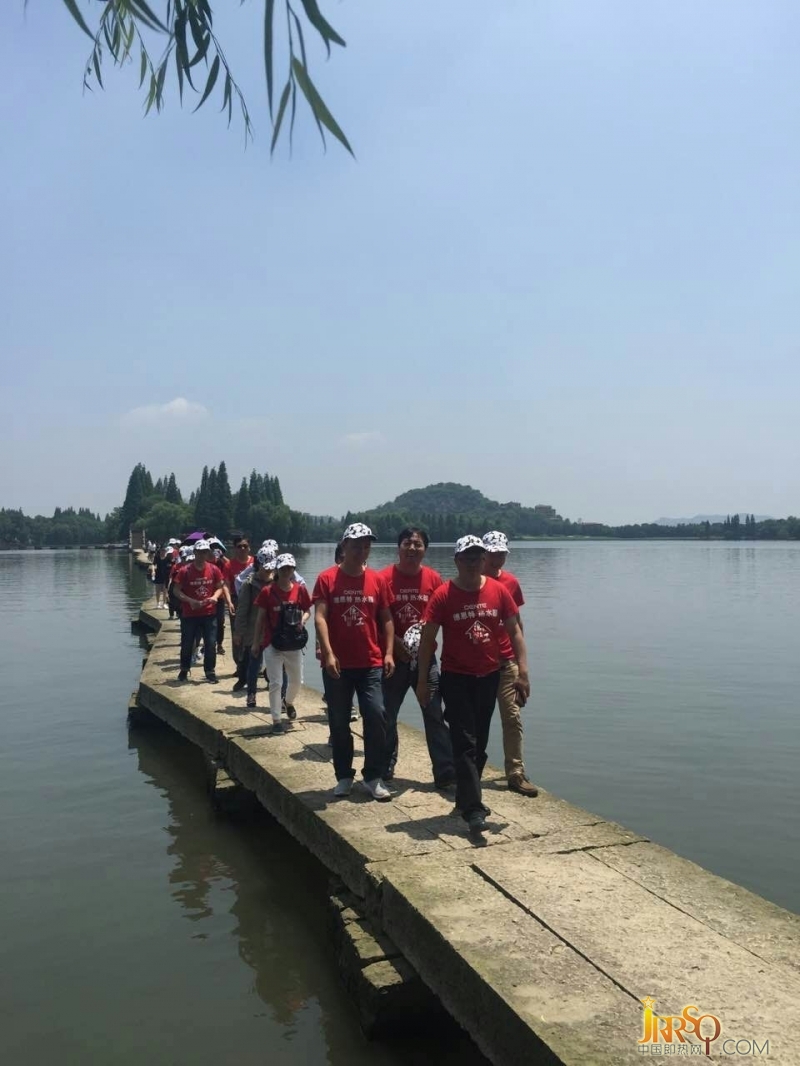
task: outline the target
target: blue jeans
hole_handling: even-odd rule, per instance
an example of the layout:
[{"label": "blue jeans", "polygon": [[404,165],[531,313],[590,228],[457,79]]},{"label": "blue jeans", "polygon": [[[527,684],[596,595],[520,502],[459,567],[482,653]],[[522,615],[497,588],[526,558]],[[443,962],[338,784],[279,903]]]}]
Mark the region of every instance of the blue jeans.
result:
[{"label": "blue jeans", "polygon": [[204,671],[207,676],[215,672],[216,660],[216,639],[217,627],[215,614],[198,617],[181,616],[181,633],[180,666],[181,671],[188,671],[191,665],[192,657],[197,636],[201,634],[204,645]]},{"label": "blue jeans", "polygon": [[[429,703],[422,711],[425,734],[433,771],[434,781],[438,786],[455,780],[455,769],[450,732],[443,716],[441,696],[439,690],[439,668],[434,656],[429,667],[428,682],[433,695]],[[399,710],[409,689],[415,691],[418,683],[418,668],[409,663],[397,662],[394,674],[390,678],[383,677],[383,693],[387,724],[386,737],[387,762],[383,778],[389,778],[393,776],[397,760],[399,744],[397,726]]]},{"label": "blue jeans", "polygon": [[353,738],[350,726],[350,711],[354,694],[358,697],[359,708],[363,723],[364,757],[363,778],[368,781],[379,778],[385,768],[386,754],[386,721],[381,682],[382,670],[379,666],[370,668],[342,669],[339,679],[328,675],[325,682],[335,775],[337,780],[354,777],[353,762]]}]

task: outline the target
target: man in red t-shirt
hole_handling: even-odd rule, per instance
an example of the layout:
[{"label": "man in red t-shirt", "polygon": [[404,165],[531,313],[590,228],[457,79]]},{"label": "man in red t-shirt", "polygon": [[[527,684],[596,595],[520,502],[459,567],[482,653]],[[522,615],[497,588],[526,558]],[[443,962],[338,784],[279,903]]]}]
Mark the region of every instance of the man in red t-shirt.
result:
[{"label": "man in red t-shirt", "polygon": [[194,559],[179,570],[173,582],[177,598],[182,602],[180,664],[178,680],[183,681],[187,679],[196,637],[200,632],[204,645],[204,669],[207,680],[216,684],[216,621],[217,603],[223,592],[223,577],[219,568],[210,562],[211,550],[207,540],[198,540],[194,547]]},{"label": "man in red t-shirt", "polygon": [[[334,768],[337,780],[334,795],[340,797],[350,794],[353,781],[353,741],[350,726],[350,711],[354,694],[358,696],[359,708],[363,721],[364,761],[363,774],[365,787],[376,800],[387,801],[392,795],[381,779],[386,760],[386,725],[381,681],[382,675],[389,676],[394,672],[394,627],[390,609],[392,594],[384,579],[366,567],[374,535],[364,523],[353,523],[345,529],[342,539],[343,558],[340,565],[324,571],[317,578],[312,597],[315,607],[315,624],[324,668],[327,674],[326,689]],[[381,638],[385,645],[385,653],[381,648]]]},{"label": "man in red t-shirt", "polygon": [[[422,563],[430,540],[427,532],[417,527],[406,527],[397,535],[398,561],[379,572],[386,579],[394,598],[391,608],[395,631],[394,642],[395,669],[393,675],[383,678],[383,691],[387,725],[387,763],[383,778],[387,780],[393,777],[398,755],[397,718],[408,689],[417,689],[417,662],[413,662],[403,643],[403,637],[409,628],[421,622],[431,595],[443,583],[440,573]],[[440,693],[438,664],[434,655],[431,659],[428,679],[432,699],[422,710],[426,738],[435,783],[438,788],[447,788],[455,783],[455,773],[449,729],[444,720]]]},{"label": "man in red t-shirt", "polygon": [[486,749],[500,676],[502,636],[507,635],[511,642],[518,665],[519,674],[515,684],[517,699],[524,703],[530,692],[525,643],[519,626],[517,606],[504,587],[481,573],[486,552],[481,539],[466,535],[455,543],[457,577],[439,587],[428,601],[418,657],[419,669],[417,696],[421,708],[431,700],[427,674],[438,632],[442,628],[443,644],[440,686],[453,747],[457,782],[456,802],[471,831],[477,833],[486,828],[485,818],[488,813],[482,802],[480,779],[487,758]]},{"label": "man in red t-shirt", "polygon": [[[509,789],[530,798],[538,796],[538,789],[527,779],[523,758],[523,726],[520,708],[516,698],[515,682],[518,676],[518,667],[510,641],[504,640],[501,650],[501,666],[498,690],[498,704],[502,728],[505,770]],[[507,536],[498,530],[484,534],[483,543],[487,553],[483,573],[503,584],[519,609],[525,602],[520,585],[516,577],[504,569],[509,549]],[[518,614],[519,627],[523,630],[522,619]]]}]

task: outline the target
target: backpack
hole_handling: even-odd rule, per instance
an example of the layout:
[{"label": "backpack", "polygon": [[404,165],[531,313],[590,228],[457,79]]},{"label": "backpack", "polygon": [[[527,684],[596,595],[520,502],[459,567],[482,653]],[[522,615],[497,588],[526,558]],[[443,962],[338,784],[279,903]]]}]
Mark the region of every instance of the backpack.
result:
[{"label": "backpack", "polygon": [[291,651],[300,650],[306,646],[308,639],[308,632],[302,624],[303,611],[298,603],[281,601],[272,588],[271,593],[280,605],[280,612],[272,634],[271,645],[279,651]]}]

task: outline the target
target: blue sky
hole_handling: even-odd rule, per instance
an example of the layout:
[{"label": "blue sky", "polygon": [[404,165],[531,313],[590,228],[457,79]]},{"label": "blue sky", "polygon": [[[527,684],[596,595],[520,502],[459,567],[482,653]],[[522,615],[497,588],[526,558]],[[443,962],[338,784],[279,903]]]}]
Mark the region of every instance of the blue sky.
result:
[{"label": "blue sky", "polygon": [[106,93],[81,94],[87,42],[57,0],[10,0],[0,6],[2,165],[0,169],[0,353],[3,367],[1,505],[49,513],[57,503],[107,510],[120,502],[131,466],[142,460],[156,475],[173,470],[186,493],[198,483],[201,466],[225,460],[234,483],[254,466],[277,474],[293,507],[333,515],[382,502],[409,488],[445,479],[469,483],[496,499],[553,504],[564,516],[612,522],[738,510],[777,515],[800,512],[797,399],[800,326],[800,7],[795,0],[692,0],[510,0],[492,5],[466,0],[326,0],[322,8],[349,44],[329,61],[314,47],[312,73],[355,148],[357,162],[332,144],[324,155],[311,119],[301,112],[293,159],[284,146],[271,163],[261,48],[262,0],[220,6],[217,30],[249,102],[257,137],[245,153],[240,124],[228,129],[214,106],[192,116],[171,92],[165,113],[143,119],[136,71],[106,74]]}]

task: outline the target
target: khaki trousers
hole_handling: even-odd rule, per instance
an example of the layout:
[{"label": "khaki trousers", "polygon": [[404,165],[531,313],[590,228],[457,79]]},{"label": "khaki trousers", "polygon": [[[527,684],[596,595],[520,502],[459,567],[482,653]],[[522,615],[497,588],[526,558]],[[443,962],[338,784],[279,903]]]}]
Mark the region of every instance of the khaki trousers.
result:
[{"label": "khaki trousers", "polygon": [[517,775],[525,775],[523,758],[523,728],[520,709],[516,702],[514,683],[518,678],[519,673],[516,659],[502,661],[497,697],[502,727],[505,769],[507,779]]}]

